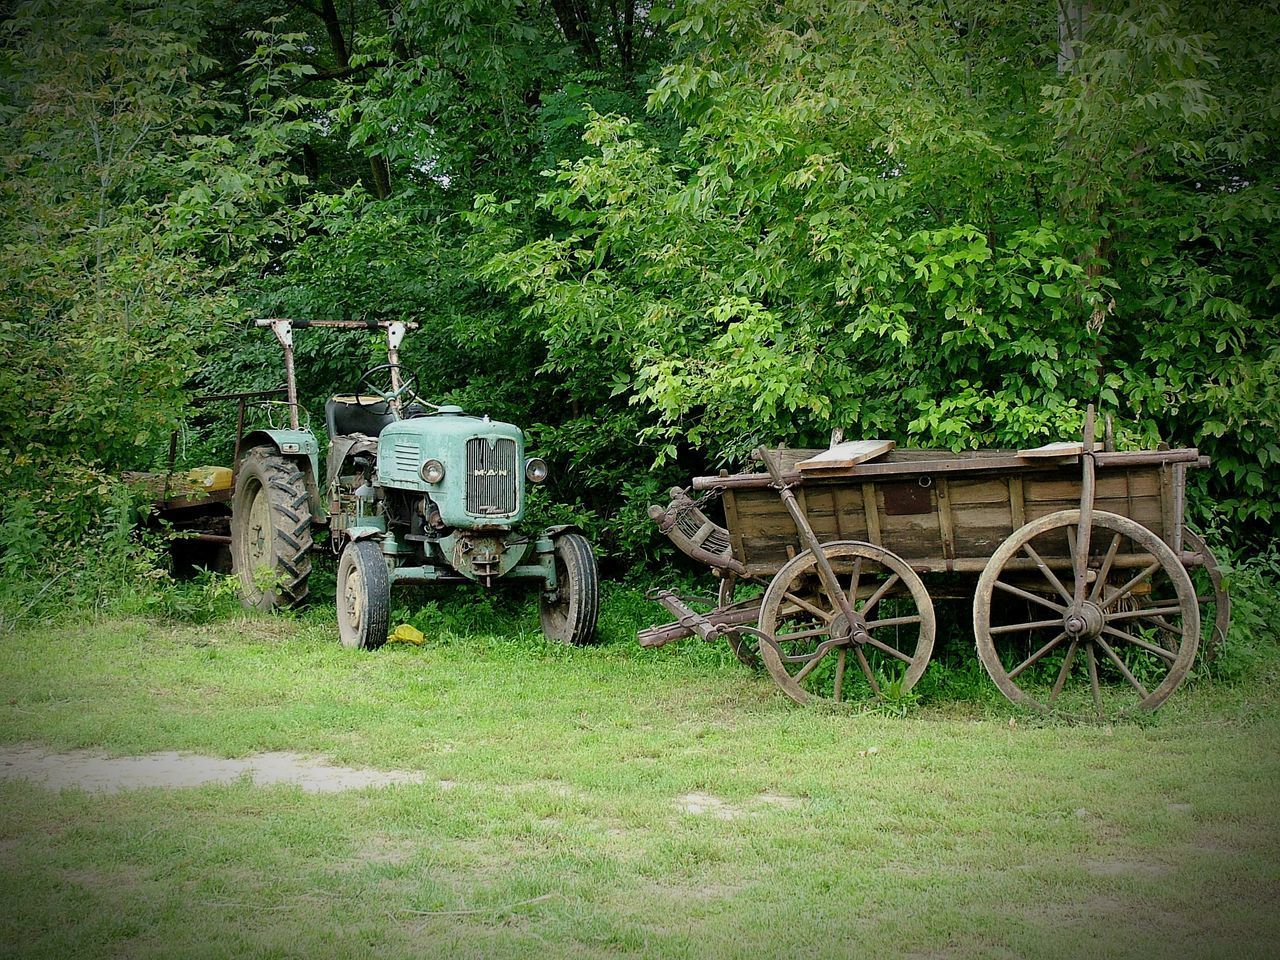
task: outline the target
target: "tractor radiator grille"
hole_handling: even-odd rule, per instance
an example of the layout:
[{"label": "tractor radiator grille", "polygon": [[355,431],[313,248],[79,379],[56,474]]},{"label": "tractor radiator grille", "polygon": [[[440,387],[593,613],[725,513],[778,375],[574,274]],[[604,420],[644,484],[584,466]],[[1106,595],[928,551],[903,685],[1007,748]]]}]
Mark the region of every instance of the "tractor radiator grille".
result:
[{"label": "tractor radiator grille", "polygon": [[395,443],[393,447],[393,455],[395,466],[400,469],[416,475],[420,466],[421,452],[416,444]]},{"label": "tractor radiator grille", "polygon": [[474,438],[467,441],[466,454],[466,512],[476,515],[503,515],[516,511],[519,480],[519,468],[516,443],[510,439],[498,439],[492,448],[485,438]]}]

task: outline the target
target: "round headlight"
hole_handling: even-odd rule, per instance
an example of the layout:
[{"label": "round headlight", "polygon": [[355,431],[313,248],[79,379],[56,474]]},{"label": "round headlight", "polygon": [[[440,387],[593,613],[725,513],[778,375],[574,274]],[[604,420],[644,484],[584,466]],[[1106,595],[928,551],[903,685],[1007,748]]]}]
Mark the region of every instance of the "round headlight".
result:
[{"label": "round headlight", "polygon": [[533,483],[541,483],[548,477],[548,467],[544,460],[540,458],[532,458],[526,462],[526,476],[529,481]]},{"label": "round headlight", "polygon": [[429,459],[422,466],[420,473],[424,481],[434,484],[441,482],[445,474],[445,469],[443,464],[439,460]]}]

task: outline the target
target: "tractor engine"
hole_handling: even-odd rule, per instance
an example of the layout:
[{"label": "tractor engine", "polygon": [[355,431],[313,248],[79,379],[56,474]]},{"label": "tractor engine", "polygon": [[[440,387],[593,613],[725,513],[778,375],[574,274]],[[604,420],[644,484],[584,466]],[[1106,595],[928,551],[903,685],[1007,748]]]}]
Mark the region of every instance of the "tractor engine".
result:
[{"label": "tractor engine", "polygon": [[378,444],[377,473],[387,523],[408,542],[421,544],[424,561],[446,564],[467,577],[486,583],[504,574],[523,559],[525,543],[511,543],[512,527],[524,517],[526,478],[539,482],[547,475],[542,460],[525,461],[523,433],[511,424],[463,415],[457,407],[445,407],[434,415],[391,422],[381,432]]}]

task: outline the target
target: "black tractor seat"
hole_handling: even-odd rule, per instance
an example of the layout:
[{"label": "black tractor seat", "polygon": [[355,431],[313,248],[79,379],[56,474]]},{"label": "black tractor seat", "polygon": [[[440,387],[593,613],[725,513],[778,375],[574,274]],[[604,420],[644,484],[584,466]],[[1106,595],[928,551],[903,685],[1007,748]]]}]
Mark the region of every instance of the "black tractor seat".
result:
[{"label": "black tractor seat", "polygon": [[[326,425],[330,438],[359,434],[371,437],[378,437],[385,426],[397,420],[388,402],[376,396],[337,395],[326,401],[325,414]],[[427,415],[428,410],[419,404],[410,404],[405,411],[405,418]]]}]

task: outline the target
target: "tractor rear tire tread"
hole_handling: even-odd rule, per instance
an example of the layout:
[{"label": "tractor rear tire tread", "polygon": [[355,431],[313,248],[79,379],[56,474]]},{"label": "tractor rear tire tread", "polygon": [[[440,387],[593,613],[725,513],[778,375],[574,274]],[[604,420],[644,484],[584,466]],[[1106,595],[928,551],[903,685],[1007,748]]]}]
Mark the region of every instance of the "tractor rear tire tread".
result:
[{"label": "tractor rear tire tread", "polygon": [[[243,528],[248,507],[241,494],[242,478],[254,477],[267,497],[270,509],[276,578],[274,587],[255,600],[252,596],[246,596],[246,604],[264,609],[300,606],[308,597],[308,581],[312,566],[310,555],[313,542],[306,479],[295,462],[279,454],[273,447],[259,446],[250,449],[242,459],[236,477],[237,494],[233,502],[232,528],[233,558],[238,552],[235,547],[247,533]],[[252,572],[247,580],[241,571],[242,590],[251,589]]]}]

